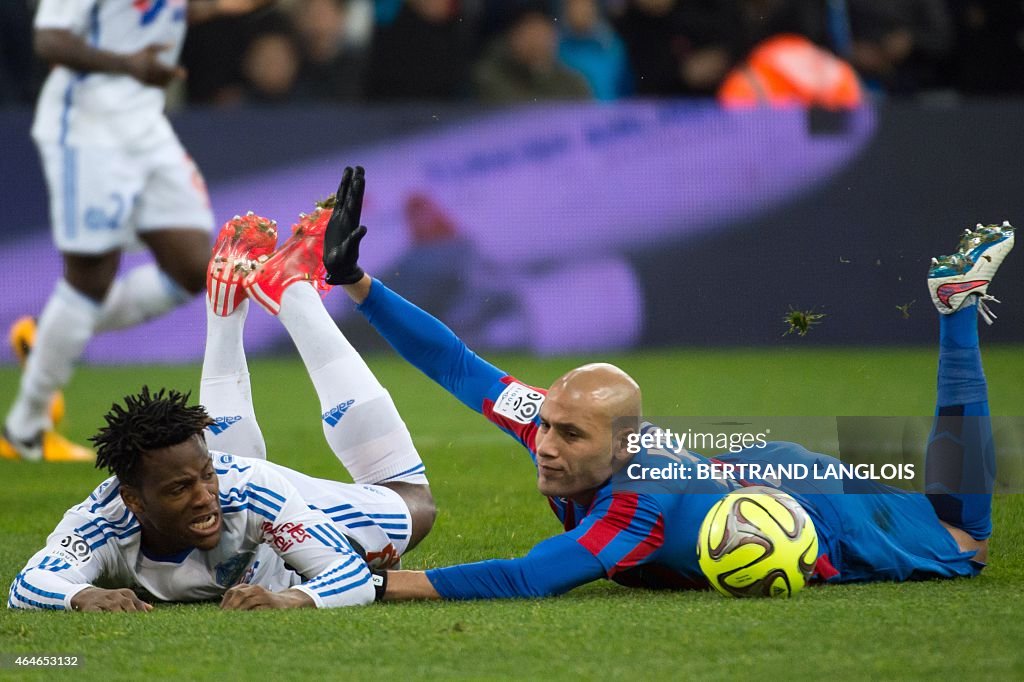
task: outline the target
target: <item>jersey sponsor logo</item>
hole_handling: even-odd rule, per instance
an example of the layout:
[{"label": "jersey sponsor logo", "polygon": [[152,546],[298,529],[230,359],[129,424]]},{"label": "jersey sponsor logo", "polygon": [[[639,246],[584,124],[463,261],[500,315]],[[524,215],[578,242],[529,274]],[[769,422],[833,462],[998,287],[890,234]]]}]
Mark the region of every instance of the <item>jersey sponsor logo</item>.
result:
[{"label": "jersey sponsor logo", "polygon": [[322,417],[323,421],[333,428],[338,424],[350,408],[355,403],[354,399],[350,399],[350,400],[340,403],[323,414]]},{"label": "jersey sponsor logo", "polygon": [[505,388],[495,401],[493,412],[521,424],[530,424],[537,416],[544,399],[544,395],[525,385],[514,381]]},{"label": "jersey sponsor logo", "polygon": [[275,526],[268,521],[264,521],[261,526],[261,530],[264,536],[265,541],[281,552],[287,551],[296,544],[300,544],[307,540],[310,536],[301,523],[296,524],[291,522],[282,523]]},{"label": "jersey sponsor logo", "polygon": [[[244,552],[246,553],[237,554],[215,566],[215,579],[218,585],[229,587],[241,582],[245,582],[243,574],[247,574],[246,568],[249,564],[253,557],[253,552]],[[250,570],[256,569],[254,565]]]},{"label": "jersey sponsor logo", "polygon": [[210,425],[206,428],[215,435],[219,435],[236,423],[237,423],[244,418],[240,415],[233,416],[219,416],[213,418],[214,424]]},{"label": "jersey sponsor logo", "polygon": [[48,553],[52,556],[69,564],[73,567],[79,567],[88,561],[91,556],[91,551],[88,543],[81,537],[75,534],[71,534],[61,538],[57,545],[49,548]]},{"label": "jersey sponsor logo", "polygon": [[952,308],[950,302],[950,298],[955,295],[967,292],[988,284],[988,280],[975,280],[956,283],[947,283],[939,286],[936,291],[937,298],[946,306]]}]

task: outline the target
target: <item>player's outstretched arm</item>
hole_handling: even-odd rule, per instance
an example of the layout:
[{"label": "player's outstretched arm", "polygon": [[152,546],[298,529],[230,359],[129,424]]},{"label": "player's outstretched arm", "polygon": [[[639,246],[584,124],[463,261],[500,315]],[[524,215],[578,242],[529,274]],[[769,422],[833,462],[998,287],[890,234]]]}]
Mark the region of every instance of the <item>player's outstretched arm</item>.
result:
[{"label": "player's outstretched arm", "polygon": [[266,467],[252,467],[249,480],[244,486],[240,497],[247,500],[251,512],[262,503],[261,512],[249,514],[246,531],[252,541],[265,543],[289,566],[307,580],[303,583],[278,592],[273,592],[258,584],[238,585],[226,591],[221,603],[221,609],[240,610],[299,608],[330,608],[370,604],[374,601],[374,594],[369,567],[340,530],[324,512],[309,505],[298,490],[281,475]]},{"label": "player's outstretched arm", "polygon": [[95,611],[124,611],[145,612],[151,610],[152,606],[142,601],[129,589],[102,589],[93,585],[100,577],[113,575],[117,561],[115,547],[106,537],[91,538],[91,543],[84,538],[80,528],[101,518],[69,511],[48,538],[47,545],[33,556],[15,578],[9,590],[8,607],[21,609]]},{"label": "player's outstretched arm", "polygon": [[564,534],[543,541],[534,547],[526,556],[508,560],[491,560],[425,571],[387,571],[385,580],[378,580],[377,600],[394,601],[433,599],[467,600],[476,599],[530,598],[554,596],[606,576],[605,570],[600,561],[573,538]]},{"label": "player's outstretched arm", "polygon": [[476,355],[446,325],[367,275],[358,264],[360,243],[368,229],[360,223],[362,201],[365,189],[365,175],[362,167],[346,168],[335,197],[335,208],[325,231],[324,246],[324,261],[328,283],[342,285],[367,319],[400,355],[450,392],[470,408],[480,412],[489,393],[507,374]]},{"label": "player's outstretched arm", "polygon": [[623,570],[654,560],[663,542],[664,518],[654,498],[630,493],[613,493],[596,501],[590,514],[574,529],[540,542],[524,557],[507,560],[493,560],[434,569],[424,572],[404,571],[388,572],[384,584],[376,586],[378,600],[434,599],[439,598],[455,600],[509,598],[533,598],[557,595],[598,579],[612,576]]}]

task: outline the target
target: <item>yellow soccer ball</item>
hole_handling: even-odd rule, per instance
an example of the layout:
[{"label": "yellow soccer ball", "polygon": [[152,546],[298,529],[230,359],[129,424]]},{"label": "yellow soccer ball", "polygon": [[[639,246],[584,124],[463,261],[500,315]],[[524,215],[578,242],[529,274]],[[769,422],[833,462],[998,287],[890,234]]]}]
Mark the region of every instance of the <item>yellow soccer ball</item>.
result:
[{"label": "yellow soccer ball", "polygon": [[733,491],[720,500],[707,514],[699,530],[697,550],[699,565],[713,588],[725,596],[738,597],[790,597],[802,589],[813,573],[818,553],[818,539],[813,523],[807,513],[793,497],[768,486],[752,486]]}]

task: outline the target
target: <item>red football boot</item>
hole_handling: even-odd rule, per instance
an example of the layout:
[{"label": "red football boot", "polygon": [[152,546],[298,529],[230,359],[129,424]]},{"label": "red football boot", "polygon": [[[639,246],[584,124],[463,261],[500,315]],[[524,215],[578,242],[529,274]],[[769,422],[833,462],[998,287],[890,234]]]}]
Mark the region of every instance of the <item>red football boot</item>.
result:
[{"label": "red football boot", "polygon": [[223,225],[214,246],[207,273],[207,294],[215,314],[222,316],[230,315],[246,296],[243,286],[243,279],[273,252],[277,241],[276,222],[250,212],[243,216],[236,216]]},{"label": "red football boot", "polygon": [[323,242],[325,229],[332,213],[333,197],[317,207],[311,214],[302,214],[299,221],[292,226],[293,233],[271,257],[257,269],[246,276],[244,283],[246,294],[274,316],[280,311],[282,294],[288,286],[301,281],[309,282],[319,290],[326,291],[331,287],[324,282],[326,274],[323,264]]}]

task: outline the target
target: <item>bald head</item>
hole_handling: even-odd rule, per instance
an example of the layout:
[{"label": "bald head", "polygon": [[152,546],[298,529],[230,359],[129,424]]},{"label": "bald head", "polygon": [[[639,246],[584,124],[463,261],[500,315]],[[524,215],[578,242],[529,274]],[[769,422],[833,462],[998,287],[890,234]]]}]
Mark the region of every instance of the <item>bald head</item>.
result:
[{"label": "bald head", "polygon": [[545,495],[572,498],[581,504],[588,504],[595,491],[609,479],[629,458],[627,446],[629,434],[636,431],[641,413],[641,396],[639,386],[628,374],[613,365],[602,363],[585,365],[569,372],[554,382],[540,408],[535,450],[538,473],[538,489]]},{"label": "bald head", "polygon": [[616,366],[608,363],[591,363],[572,370],[556,380],[549,390],[549,396],[556,393],[558,398],[582,405],[587,405],[602,411],[609,421],[624,417],[640,418],[641,413],[641,391],[636,381],[624,371]]}]

